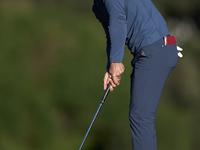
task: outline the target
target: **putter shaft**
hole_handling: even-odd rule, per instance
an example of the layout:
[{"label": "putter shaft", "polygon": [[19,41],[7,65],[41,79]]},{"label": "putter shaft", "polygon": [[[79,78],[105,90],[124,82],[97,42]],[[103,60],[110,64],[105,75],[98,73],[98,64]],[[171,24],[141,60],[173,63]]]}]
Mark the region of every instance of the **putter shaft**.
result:
[{"label": "putter shaft", "polygon": [[84,138],[79,149],[80,150],[81,150],[82,147],[86,139],[93,124],[99,112],[101,107],[105,101],[106,98],[109,92],[109,91],[111,84],[110,82],[107,86],[107,89],[106,89],[102,99],[98,108],[92,121],[90,125]]},{"label": "putter shaft", "polygon": [[81,150],[82,147],[84,143],[91,128],[93,124],[100,109],[102,105],[102,104],[101,102],[94,117],[90,125],[84,138],[79,149],[80,150]]}]

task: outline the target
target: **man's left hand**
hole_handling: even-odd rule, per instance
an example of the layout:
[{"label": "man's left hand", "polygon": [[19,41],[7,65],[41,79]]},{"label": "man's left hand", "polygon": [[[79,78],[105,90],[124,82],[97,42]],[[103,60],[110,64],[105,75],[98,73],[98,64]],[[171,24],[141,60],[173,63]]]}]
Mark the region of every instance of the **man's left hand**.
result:
[{"label": "man's left hand", "polygon": [[123,73],[125,69],[123,64],[121,63],[111,63],[110,65],[109,74],[113,82],[111,82],[111,83],[114,88],[117,84],[117,87],[120,83],[121,78],[122,74]]}]

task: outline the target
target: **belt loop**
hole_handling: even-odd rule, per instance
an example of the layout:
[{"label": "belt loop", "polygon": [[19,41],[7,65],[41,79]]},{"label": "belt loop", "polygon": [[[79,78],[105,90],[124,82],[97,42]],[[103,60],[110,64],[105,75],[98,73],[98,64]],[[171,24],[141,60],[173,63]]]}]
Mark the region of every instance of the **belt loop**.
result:
[{"label": "belt loop", "polygon": [[165,37],[164,35],[164,45],[166,45],[167,39],[166,35]]}]

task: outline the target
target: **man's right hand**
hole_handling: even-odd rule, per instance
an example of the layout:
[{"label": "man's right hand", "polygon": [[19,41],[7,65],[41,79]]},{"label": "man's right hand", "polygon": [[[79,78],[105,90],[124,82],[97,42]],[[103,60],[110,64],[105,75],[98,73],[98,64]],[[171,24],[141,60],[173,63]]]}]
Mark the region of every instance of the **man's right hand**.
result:
[{"label": "man's right hand", "polygon": [[111,85],[110,88],[110,92],[112,92],[116,86],[118,86],[120,84],[121,76],[125,69],[123,64],[121,63],[111,63],[110,66],[109,72],[107,72],[105,73],[103,81],[104,81],[104,91],[107,87],[107,85],[110,81]]}]

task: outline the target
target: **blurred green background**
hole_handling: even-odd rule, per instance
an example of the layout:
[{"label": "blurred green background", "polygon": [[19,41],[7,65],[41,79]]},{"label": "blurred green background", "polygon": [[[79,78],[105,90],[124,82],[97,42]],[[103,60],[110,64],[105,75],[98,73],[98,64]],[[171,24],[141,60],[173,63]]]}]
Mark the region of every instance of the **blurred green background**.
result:
[{"label": "blurred green background", "polygon": [[[92,0],[4,0],[0,0],[0,150],[74,150],[78,149],[92,120],[104,92],[102,86],[106,63],[106,52],[105,54],[106,41],[103,29],[100,24],[96,19],[91,9],[93,2]],[[184,48],[184,57],[178,61],[178,65],[172,73],[167,81],[158,110],[156,124],[158,147],[159,150],[200,150],[200,110],[200,86],[199,78],[200,72],[199,68],[200,62],[199,56],[200,52],[200,9],[199,0],[186,0],[182,1],[176,0],[153,0],[154,3],[165,18],[171,34],[176,36],[178,40],[178,45]],[[126,68],[122,78],[121,85],[115,89],[113,93],[109,95],[99,114],[85,143],[83,149],[88,150],[131,150],[131,137],[128,118],[129,100],[130,74],[132,69],[130,63],[132,57],[130,53],[126,48],[123,62]]]}]

